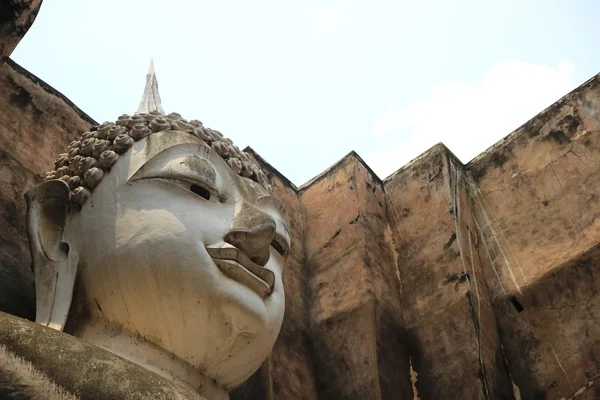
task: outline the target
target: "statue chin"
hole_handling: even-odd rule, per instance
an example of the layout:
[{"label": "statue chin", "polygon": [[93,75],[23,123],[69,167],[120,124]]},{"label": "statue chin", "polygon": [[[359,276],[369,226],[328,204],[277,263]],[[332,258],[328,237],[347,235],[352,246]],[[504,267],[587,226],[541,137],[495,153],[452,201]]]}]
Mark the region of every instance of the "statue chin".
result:
[{"label": "statue chin", "polygon": [[[38,322],[69,333],[213,398],[226,398],[226,392],[238,386],[259,368],[270,352],[280,330],[285,306],[282,273],[289,246],[289,232],[276,199],[272,198],[263,187],[235,173],[198,138],[186,132],[170,131],[156,133],[135,143],[102,179],[87,202],[78,210],[62,205],[60,181],[50,181],[28,197],[29,209],[28,219],[38,298]],[[45,271],[50,268],[59,271],[58,278],[50,277]]]}]

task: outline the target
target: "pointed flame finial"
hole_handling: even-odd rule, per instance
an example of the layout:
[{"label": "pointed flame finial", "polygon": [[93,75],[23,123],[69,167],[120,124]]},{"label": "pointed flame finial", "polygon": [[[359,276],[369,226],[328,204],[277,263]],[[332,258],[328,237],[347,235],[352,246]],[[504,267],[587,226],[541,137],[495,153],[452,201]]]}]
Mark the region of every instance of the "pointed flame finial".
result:
[{"label": "pointed flame finial", "polygon": [[138,108],[137,113],[148,113],[153,111],[157,111],[164,115],[164,111],[162,107],[161,102],[158,86],[158,84],[155,72],[153,59],[151,59],[150,62],[148,73],[146,77],[146,83],[142,99]]}]

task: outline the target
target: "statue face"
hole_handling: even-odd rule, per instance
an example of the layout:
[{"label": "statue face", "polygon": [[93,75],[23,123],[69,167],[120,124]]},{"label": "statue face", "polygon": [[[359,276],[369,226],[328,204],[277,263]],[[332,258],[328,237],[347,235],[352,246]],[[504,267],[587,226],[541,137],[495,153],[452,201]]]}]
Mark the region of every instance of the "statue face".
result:
[{"label": "statue face", "polygon": [[[185,132],[168,131],[153,134],[137,142],[124,154],[103,179],[80,211],[69,213],[64,231],[65,241],[78,258],[77,301],[85,305],[88,320],[99,320],[139,336],[192,365],[227,388],[235,387],[247,379],[267,357],[280,330],[284,311],[282,272],[290,244],[289,230],[283,218],[281,204],[260,185],[233,172],[226,163],[198,138]],[[77,329],[85,330],[85,322]]]}]

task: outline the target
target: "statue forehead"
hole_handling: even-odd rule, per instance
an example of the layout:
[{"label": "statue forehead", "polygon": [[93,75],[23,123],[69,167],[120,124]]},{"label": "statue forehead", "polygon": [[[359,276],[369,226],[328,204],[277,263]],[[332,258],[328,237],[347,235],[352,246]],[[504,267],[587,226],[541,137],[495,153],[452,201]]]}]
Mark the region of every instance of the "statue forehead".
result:
[{"label": "statue forehead", "polygon": [[197,157],[205,160],[214,168],[221,178],[228,181],[236,187],[238,195],[254,203],[269,203],[280,212],[284,212],[283,206],[279,200],[271,196],[263,186],[232,171],[218,154],[203,141],[193,134],[177,130],[158,132],[147,137],[145,143],[141,141],[134,147],[131,156],[128,175],[128,180],[141,168],[153,159],[161,154],[175,152],[179,156]]},{"label": "statue forehead", "polygon": [[141,141],[134,148],[131,156],[129,178],[149,161],[159,155],[167,151],[171,151],[175,148],[180,149],[191,156],[196,156],[204,159],[208,161],[217,168],[227,169],[223,159],[201,140],[197,137],[186,132],[180,131],[164,131],[153,134],[147,137],[145,142]]}]

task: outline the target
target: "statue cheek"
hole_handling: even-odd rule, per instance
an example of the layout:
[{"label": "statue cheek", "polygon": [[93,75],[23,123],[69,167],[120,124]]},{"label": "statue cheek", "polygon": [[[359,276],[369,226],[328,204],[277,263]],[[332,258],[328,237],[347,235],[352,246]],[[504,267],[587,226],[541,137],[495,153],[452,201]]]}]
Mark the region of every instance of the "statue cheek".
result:
[{"label": "statue cheek", "polygon": [[150,240],[158,236],[178,236],[185,235],[188,230],[182,220],[178,218],[174,215],[164,210],[155,210],[133,211],[126,212],[120,216],[116,221],[115,230],[115,235],[117,247],[123,247]]}]

